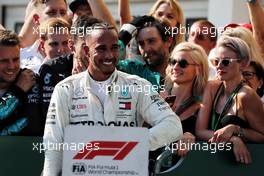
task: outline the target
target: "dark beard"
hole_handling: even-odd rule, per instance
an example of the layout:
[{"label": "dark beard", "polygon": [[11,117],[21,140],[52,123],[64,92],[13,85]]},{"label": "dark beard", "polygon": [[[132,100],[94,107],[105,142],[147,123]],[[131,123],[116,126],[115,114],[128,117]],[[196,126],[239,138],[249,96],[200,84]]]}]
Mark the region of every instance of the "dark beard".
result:
[{"label": "dark beard", "polygon": [[159,66],[163,64],[165,59],[165,54],[160,52],[155,52],[155,53],[157,57],[154,61],[150,61],[150,58],[144,58],[146,62],[146,63],[150,68],[154,68]]}]

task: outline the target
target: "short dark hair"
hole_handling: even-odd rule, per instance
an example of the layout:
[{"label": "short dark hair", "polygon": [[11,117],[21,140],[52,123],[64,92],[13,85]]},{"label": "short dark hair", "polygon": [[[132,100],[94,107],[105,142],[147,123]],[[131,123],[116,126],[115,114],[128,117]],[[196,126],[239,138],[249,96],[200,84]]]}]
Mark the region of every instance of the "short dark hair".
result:
[{"label": "short dark hair", "polygon": [[20,42],[17,34],[11,31],[7,30],[0,30],[0,46],[19,46],[20,44]]},{"label": "short dark hair", "polygon": [[145,21],[145,23],[138,28],[138,31],[137,36],[139,32],[139,31],[145,28],[150,27],[155,27],[158,31],[162,40],[165,42],[168,41],[171,35],[170,34],[167,30],[171,28],[164,22],[158,21],[158,20],[154,18],[149,21]]},{"label": "short dark hair", "polygon": [[70,10],[71,10],[74,14],[80,6],[88,6],[91,11],[91,8],[87,0],[73,0],[69,5]]},{"label": "short dark hair", "polygon": [[101,23],[95,23],[91,26],[87,28],[89,29],[85,31],[85,40],[89,40],[90,39],[92,35],[91,35],[94,30],[104,30],[106,31],[115,30],[113,31],[118,32],[116,31],[114,26],[108,23],[104,22],[99,22]]},{"label": "short dark hair", "polygon": [[253,61],[251,61],[250,64],[250,66],[252,66],[255,72],[256,76],[258,79],[263,81],[263,83],[261,87],[257,89],[257,93],[261,98],[264,94],[264,70],[262,66],[258,63]]},{"label": "short dark hair", "polygon": [[[86,32],[85,34],[87,28],[91,28],[94,24],[98,23],[102,23],[102,20],[96,18],[88,15],[81,15],[83,16],[79,16],[73,24],[72,27],[76,29],[78,29],[78,33],[74,33],[73,36],[73,40],[76,41],[77,41],[77,40],[79,36],[78,34],[81,33],[87,35]],[[82,31],[83,30],[85,31]]]}]

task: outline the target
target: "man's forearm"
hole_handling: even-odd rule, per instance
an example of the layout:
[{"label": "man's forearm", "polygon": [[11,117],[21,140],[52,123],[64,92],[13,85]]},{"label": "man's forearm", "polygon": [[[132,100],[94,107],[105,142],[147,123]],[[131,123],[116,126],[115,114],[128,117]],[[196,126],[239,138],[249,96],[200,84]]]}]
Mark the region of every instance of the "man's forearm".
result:
[{"label": "man's forearm", "polygon": [[112,25],[117,29],[115,21],[111,13],[107,7],[103,0],[87,0],[87,1],[89,4],[92,10],[93,16],[97,18],[99,18],[104,21]]}]

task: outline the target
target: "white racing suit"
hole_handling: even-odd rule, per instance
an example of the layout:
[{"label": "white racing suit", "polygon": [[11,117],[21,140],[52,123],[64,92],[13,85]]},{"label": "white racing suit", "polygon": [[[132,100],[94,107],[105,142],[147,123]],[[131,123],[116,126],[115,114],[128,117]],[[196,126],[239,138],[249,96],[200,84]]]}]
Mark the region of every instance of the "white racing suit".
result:
[{"label": "white racing suit", "polygon": [[[69,77],[57,84],[53,93],[48,111],[44,135],[44,144],[51,143],[63,143],[64,129],[67,125],[84,125],[93,126],[97,125],[110,126],[117,126],[140,127],[143,123],[145,121],[153,127],[149,129],[149,136],[150,150],[154,150],[179,139],[182,134],[182,128],[180,120],[165,101],[161,98],[157,92],[150,90],[151,84],[147,81],[134,75],[131,75],[115,70],[111,77],[111,85],[109,85],[104,105],[102,105],[98,97],[93,92],[90,87],[90,82],[91,78],[88,71],[75,75]],[[44,176],[58,175],[62,168],[62,151],[45,150]]]}]

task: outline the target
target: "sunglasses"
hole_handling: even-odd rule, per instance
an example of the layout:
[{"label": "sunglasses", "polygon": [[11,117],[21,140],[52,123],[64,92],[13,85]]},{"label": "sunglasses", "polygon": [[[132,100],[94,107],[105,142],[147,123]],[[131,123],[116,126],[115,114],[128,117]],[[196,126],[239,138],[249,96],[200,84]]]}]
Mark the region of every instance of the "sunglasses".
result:
[{"label": "sunglasses", "polygon": [[175,66],[177,62],[181,69],[182,67],[183,69],[188,67],[190,65],[198,65],[196,64],[192,64],[188,63],[186,59],[181,59],[177,60],[175,59],[171,59],[170,58],[169,63],[171,66]]},{"label": "sunglasses", "polygon": [[254,72],[247,71],[243,71],[242,74],[243,78],[247,80],[249,80],[253,78],[255,74],[256,76],[256,73]]},{"label": "sunglasses", "polygon": [[221,64],[226,67],[231,63],[231,62],[241,60],[239,59],[232,59],[227,57],[222,59],[215,58],[217,59],[211,59],[210,61],[214,67],[216,67],[220,64]]}]

